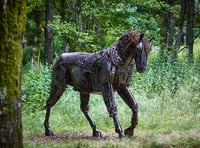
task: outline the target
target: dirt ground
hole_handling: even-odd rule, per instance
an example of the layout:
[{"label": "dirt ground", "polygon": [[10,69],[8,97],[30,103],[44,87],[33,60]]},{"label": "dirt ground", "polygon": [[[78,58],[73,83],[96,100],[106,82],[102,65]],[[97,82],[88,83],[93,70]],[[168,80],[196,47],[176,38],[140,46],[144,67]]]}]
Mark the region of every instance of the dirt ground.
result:
[{"label": "dirt ground", "polygon": [[172,131],[168,133],[160,133],[144,132],[144,131],[137,134],[137,135],[130,138],[125,137],[125,140],[121,140],[124,142],[122,143],[121,141],[116,133],[102,133],[104,137],[100,138],[95,138],[90,134],[83,133],[79,134],[71,133],[61,134],[57,134],[54,136],[49,137],[44,135],[39,135],[30,137],[26,137],[24,140],[29,143],[40,143],[42,144],[51,142],[54,143],[65,143],[70,141],[73,142],[77,141],[82,142],[80,141],[85,140],[89,143],[92,142],[95,146],[100,147],[102,146],[100,144],[104,143],[103,146],[104,147],[111,143],[111,146],[118,147],[127,147],[127,145],[138,145],[135,147],[144,147],[144,145],[147,147],[189,147],[200,148],[200,131],[198,130],[191,130],[186,132],[174,131]]},{"label": "dirt ground", "polygon": [[82,139],[95,140],[118,140],[119,138],[117,134],[113,135],[111,134],[107,134],[102,137],[103,138],[98,138],[92,137],[92,136],[88,134],[89,135],[85,134],[58,134],[60,135],[50,136],[40,135],[26,138],[27,141],[34,142],[43,142],[41,143],[51,141],[58,142],[62,142],[72,140],[78,140]]}]

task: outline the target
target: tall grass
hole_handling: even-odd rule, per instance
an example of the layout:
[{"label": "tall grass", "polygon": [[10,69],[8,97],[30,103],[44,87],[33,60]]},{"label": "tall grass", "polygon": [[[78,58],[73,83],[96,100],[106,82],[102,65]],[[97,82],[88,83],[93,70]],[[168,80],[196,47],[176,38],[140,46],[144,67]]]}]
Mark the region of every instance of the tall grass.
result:
[{"label": "tall grass", "polygon": [[[40,110],[45,103],[49,93],[49,89],[51,68],[49,68],[42,66],[40,71],[28,70],[30,71],[24,73],[23,82],[23,131],[25,139],[25,147],[50,147],[48,146],[62,147],[133,147],[131,146],[140,147],[144,146],[149,147],[164,147],[180,146],[187,147],[191,145],[194,146],[200,146],[200,78],[200,67],[198,62],[192,63],[188,63],[180,59],[175,62],[163,63],[152,53],[150,57],[146,72],[143,74],[139,74],[134,72],[132,80],[129,88],[135,96],[139,107],[139,123],[135,131],[135,137],[129,138],[122,141],[118,140],[100,140],[95,141],[86,139],[73,139],[59,143],[55,143],[52,141],[31,141],[29,137],[40,136],[44,134],[43,121],[45,116],[45,112]],[[59,101],[52,110],[52,113],[50,119],[50,124],[55,134],[75,134],[79,135],[84,134],[89,136],[92,135],[91,129],[86,119],[79,108],[80,104],[79,93],[74,91],[72,87],[68,87]],[[113,135],[117,137],[117,135],[114,131],[114,127],[112,119],[108,115],[106,108],[101,95],[91,95],[90,104],[90,113],[98,128],[103,132],[103,136],[109,135]],[[130,109],[125,104],[120,97],[116,94],[116,99],[118,110],[118,115],[123,129],[128,127],[130,125],[131,113]]]}]

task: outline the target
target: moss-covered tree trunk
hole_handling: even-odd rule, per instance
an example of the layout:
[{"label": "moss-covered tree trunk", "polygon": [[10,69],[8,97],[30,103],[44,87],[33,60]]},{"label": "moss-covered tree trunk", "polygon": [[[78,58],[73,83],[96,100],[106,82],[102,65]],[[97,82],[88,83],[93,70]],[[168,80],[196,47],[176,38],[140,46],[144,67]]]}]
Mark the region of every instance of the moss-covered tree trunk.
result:
[{"label": "moss-covered tree trunk", "polygon": [[22,142],[22,132],[21,111],[21,107],[20,74],[20,68],[22,57],[22,48],[20,42],[23,35],[24,30],[25,14],[26,0],[1,0],[0,3],[0,147],[2,148],[6,147],[7,148],[16,148],[23,147]]}]

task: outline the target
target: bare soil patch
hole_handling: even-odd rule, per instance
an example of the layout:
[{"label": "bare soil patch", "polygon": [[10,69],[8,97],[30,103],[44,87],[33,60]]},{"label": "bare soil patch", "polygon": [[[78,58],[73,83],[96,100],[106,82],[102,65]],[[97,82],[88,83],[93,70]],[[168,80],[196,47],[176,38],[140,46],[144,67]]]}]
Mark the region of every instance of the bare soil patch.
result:
[{"label": "bare soil patch", "polygon": [[83,139],[92,140],[98,141],[99,140],[117,140],[119,139],[118,135],[107,134],[101,138],[96,138],[91,135],[87,134],[73,134],[69,133],[67,134],[59,134],[52,136],[39,135],[30,137],[27,137],[26,140],[32,142],[42,143],[50,141],[56,142],[60,142],[74,140],[79,140]]}]

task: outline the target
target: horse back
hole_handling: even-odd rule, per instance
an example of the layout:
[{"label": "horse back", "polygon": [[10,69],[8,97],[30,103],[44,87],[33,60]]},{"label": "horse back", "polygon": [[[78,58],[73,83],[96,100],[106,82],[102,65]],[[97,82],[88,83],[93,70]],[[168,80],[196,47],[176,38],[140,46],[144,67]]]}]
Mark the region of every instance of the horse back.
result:
[{"label": "horse back", "polygon": [[60,57],[60,61],[62,61],[64,63],[70,63],[72,64],[83,65],[85,62],[86,61],[94,54],[89,53],[77,52],[73,52],[71,53],[62,53]]}]

